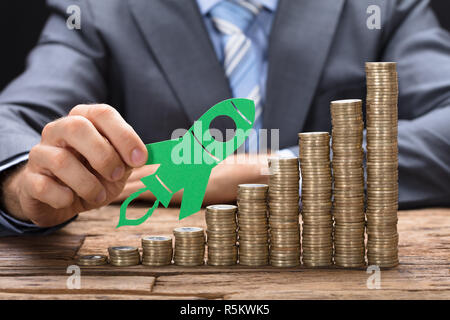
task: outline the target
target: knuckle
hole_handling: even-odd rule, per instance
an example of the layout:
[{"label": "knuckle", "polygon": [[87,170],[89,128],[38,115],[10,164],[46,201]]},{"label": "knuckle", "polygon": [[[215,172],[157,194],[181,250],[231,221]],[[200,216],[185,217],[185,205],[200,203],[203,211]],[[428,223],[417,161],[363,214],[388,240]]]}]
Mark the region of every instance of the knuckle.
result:
[{"label": "knuckle", "polygon": [[45,125],[42,131],[41,135],[43,139],[44,139],[50,135],[54,129],[58,120],[52,122],[50,122]]},{"label": "knuckle", "polygon": [[62,209],[67,207],[71,205],[72,201],[71,199],[67,198],[62,198],[60,199],[52,206],[56,209]]},{"label": "knuckle", "polygon": [[90,116],[92,116],[94,118],[110,117],[116,113],[117,111],[112,107],[106,104],[101,104],[92,106],[91,107],[89,110]]},{"label": "knuckle", "polygon": [[66,204],[65,203],[61,201],[58,201],[51,205],[53,208],[59,210],[57,209],[62,209],[66,207]]},{"label": "knuckle", "polygon": [[117,162],[117,158],[114,151],[110,150],[107,151],[103,153],[98,153],[98,155],[95,166],[99,169],[102,169],[110,167]]},{"label": "knuckle", "polygon": [[87,106],[88,105],[83,104],[79,104],[72,108],[70,112],[69,113],[70,116],[83,114]]},{"label": "knuckle", "polygon": [[71,135],[76,135],[82,130],[86,128],[89,124],[89,120],[83,117],[79,116],[72,116],[74,117],[67,118],[64,126],[67,133]]},{"label": "knuckle", "polygon": [[40,146],[39,144],[32,147],[29,153],[28,160],[30,162],[35,162],[37,157],[39,157],[40,151]]},{"label": "knuckle", "polygon": [[88,105],[82,104],[78,104],[70,110],[69,115],[70,116],[80,115],[84,113],[85,112]]},{"label": "knuckle", "polygon": [[53,160],[53,169],[57,170],[57,171],[65,169],[69,166],[70,160],[70,156],[68,151],[62,149],[62,150],[57,151],[52,158]]},{"label": "knuckle", "polygon": [[49,184],[47,180],[42,177],[37,178],[33,179],[32,183],[32,187],[34,195],[39,198],[44,195],[48,192]]}]

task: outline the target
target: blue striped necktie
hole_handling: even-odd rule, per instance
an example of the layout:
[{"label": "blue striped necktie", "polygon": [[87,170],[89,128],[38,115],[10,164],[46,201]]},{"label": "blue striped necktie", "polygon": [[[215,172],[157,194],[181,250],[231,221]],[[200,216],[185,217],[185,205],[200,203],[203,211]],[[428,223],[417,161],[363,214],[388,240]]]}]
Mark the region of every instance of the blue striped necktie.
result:
[{"label": "blue striped necktie", "polygon": [[258,143],[258,132],[262,125],[262,111],[260,89],[260,79],[262,71],[263,59],[263,53],[252,45],[251,39],[246,36],[245,32],[261,9],[261,6],[247,0],[235,1],[227,0],[223,0],[211,9],[210,13],[213,23],[222,36],[222,41],[224,57],[223,66],[229,81],[233,96],[236,97],[252,99],[255,103],[256,109],[254,130],[245,145],[247,151],[256,152]]}]

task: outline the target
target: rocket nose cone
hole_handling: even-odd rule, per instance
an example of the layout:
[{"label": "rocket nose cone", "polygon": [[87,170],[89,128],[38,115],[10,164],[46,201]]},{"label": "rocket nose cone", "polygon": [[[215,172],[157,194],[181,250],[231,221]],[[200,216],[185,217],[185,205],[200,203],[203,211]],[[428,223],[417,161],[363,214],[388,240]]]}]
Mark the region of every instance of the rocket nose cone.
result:
[{"label": "rocket nose cone", "polygon": [[233,98],[235,99],[231,99],[231,101],[233,105],[236,109],[237,111],[244,120],[249,123],[250,126],[253,126],[255,118],[255,105],[253,101],[253,100],[241,98]]}]

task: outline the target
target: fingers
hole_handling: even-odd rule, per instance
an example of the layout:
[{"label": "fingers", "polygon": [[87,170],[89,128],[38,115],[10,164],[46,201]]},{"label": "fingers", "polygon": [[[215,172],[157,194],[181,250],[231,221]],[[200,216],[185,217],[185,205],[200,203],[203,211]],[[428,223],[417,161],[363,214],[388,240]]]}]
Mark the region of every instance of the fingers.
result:
[{"label": "fingers", "polygon": [[[109,141],[103,137],[89,120],[80,116],[73,116],[60,119],[45,126],[42,135],[42,140],[43,144],[65,147],[67,144],[81,154],[89,163],[91,167],[109,181],[116,181],[122,178],[125,172],[125,165],[119,155]],[[61,157],[66,157],[66,154],[59,153]],[[64,161],[69,159],[63,158]]]},{"label": "fingers", "polygon": [[123,160],[131,167],[139,167],[145,164],[147,160],[147,151],[144,144],[133,129],[121,116],[115,109],[107,105],[78,105],[71,110],[68,116],[81,116],[87,118],[111,143],[121,156]]},{"label": "fingers", "polygon": [[39,201],[47,204],[55,209],[60,209],[68,207],[72,204],[74,198],[72,190],[70,188],[63,186],[59,184],[51,178],[47,176],[37,173],[29,173],[27,176],[28,181],[25,185],[25,190],[30,197]]},{"label": "fingers", "polygon": [[[101,204],[105,201],[107,196],[105,188],[95,176],[67,149],[45,145],[37,145],[30,151],[29,160],[30,165],[36,167],[38,171],[49,171],[66,185],[72,189],[77,195],[88,202],[96,204]],[[50,196],[56,196],[53,192]]]}]

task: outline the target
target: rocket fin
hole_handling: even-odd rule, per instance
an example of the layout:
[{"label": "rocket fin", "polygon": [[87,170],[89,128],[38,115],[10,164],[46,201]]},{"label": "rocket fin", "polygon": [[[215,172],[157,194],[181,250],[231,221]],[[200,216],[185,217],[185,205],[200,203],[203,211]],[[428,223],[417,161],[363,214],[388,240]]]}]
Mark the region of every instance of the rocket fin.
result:
[{"label": "rocket fin", "polygon": [[143,193],[149,190],[146,188],[142,188],[135,192],[130,195],[122,204],[120,208],[120,213],[118,225],[115,227],[118,228],[125,225],[139,225],[149,218],[157,207],[158,207],[159,202],[157,199],[154,203],[152,207],[147,211],[145,215],[140,218],[136,219],[128,219],[126,216],[126,210],[130,203],[137,198]]},{"label": "rocket fin", "polygon": [[157,176],[158,172],[157,170],[157,172],[149,176],[147,176],[141,179],[141,180],[148,190],[150,190],[155,196],[157,200],[158,200],[166,207],[168,206],[173,195],[169,190],[161,184],[161,180],[158,180]]}]

